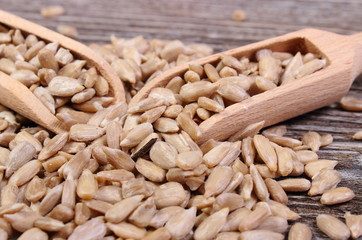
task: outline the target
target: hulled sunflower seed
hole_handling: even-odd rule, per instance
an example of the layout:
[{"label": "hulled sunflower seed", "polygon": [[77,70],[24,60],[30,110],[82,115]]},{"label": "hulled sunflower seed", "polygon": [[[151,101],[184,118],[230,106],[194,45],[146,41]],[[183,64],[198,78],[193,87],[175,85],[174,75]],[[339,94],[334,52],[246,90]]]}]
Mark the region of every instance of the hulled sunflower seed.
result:
[{"label": "hulled sunflower seed", "polygon": [[329,237],[334,240],[341,239],[339,240],[348,239],[350,236],[350,231],[348,227],[341,221],[335,217],[325,214],[321,214],[317,216],[316,221],[318,228],[323,232]]},{"label": "hulled sunflower seed", "polygon": [[311,240],[312,238],[312,233],[310,228],[305,224],[300,223],[296,223],[290,228],[288,236],[288,240]]},{"label": "hulled sunflower seed", "polygon": [[349,201],[355,197],[355,193],[350,189],[346,187],[341,187],[333,189],[327,191],[323,193],[320,200],[322,204],[327,205],[332,205],[341,203]]},{"label": "hulled sunflower seed", "polygon": [[349,212],[346,212],[344,216],[346,220],[346,224],[349,228],[351,233],[351,237],[354,239],[358,239],[361,235],[362,237],[362,215],[354,215]]}]

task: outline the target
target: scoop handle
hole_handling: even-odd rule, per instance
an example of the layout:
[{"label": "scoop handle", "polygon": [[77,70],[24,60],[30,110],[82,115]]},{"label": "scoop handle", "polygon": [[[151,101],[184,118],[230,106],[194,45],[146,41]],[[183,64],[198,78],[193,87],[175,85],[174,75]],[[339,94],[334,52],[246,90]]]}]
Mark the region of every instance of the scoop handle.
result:
[{"label": "scoop handle", "polygon": [[354,69],[353,76],[356,77],[362,73],[362,32],[351,35],[350,37],[352,40],[356,45],[356,55],[354,61],[353,59],[354,65]]}]

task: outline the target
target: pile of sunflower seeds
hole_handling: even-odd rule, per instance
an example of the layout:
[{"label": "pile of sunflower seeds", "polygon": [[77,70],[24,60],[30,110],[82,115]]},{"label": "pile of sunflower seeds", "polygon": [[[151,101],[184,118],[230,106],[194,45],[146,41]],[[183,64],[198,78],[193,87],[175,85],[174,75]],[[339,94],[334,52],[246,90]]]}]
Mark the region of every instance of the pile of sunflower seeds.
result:
[{"label": "pile of sunflower seeds", "polygon": [[[312,239],[312,233],[308,226],[298,222],[299,214],[288,207],[288,192],[304,192],[311,196],[321,195],[320,202],[326,206],[347,202],[355,197],[355,193],[349,188],[337,186],[341,180],[341,175],[335,168],[339,161],[319,159],[317,151],[333,142],[331,134],[321,135],[316,132],[307,132],[298,139],[288,137],[286,127],[282,125],[269,128],[261,132],[264,122],[249,125],[240,137],[226,141],[209,140],[202,144],[196,143],[199,132],[198,126],[193,119],[197,113],[197,109],[180,105],[178,94],[168,88],[156,88],[150,94],[156,105],[138,105],[128,109],[126,103],[118,103],[100,108],[85,121],[72,125],[69,132],[53,135],[40,127],[25,127],[20,124],[25,120],[2,106],[0,111],[0,240],[17,236],[21,239],[102,239],[106,240],[121,239],[219,239],[284,239],[292,221],[288,239]],[[145,51],[141,54],[135,43],[152,43],[139,37],[131,40],[112,39],[112,44],[107,46],[94,46],[104,57],[115,58],[110,62],[123,80],[125,66],[132,68],[125,56],[140,56],[142,60],[137,69],[149,61],[143,58],[148,52],[151,56],[153,50]],[[317,226],[332,239],[357,238],[362,235],[362,215],[345,214],[346,224],[332,216],[323,214],[317,217]],[[183,51],[177,57],[169,58],[174,41],[162,43],[159,61],[166,59],[168,68],[178,64],[177,59],[198,57],[199,52],[188,55]],[[130,97],[155,73],[166,69],[151,70],[151,75],[140,75],[135,68],[132,76],[127,80]],[[275,54],[288,55],[262,50],[267,58],[274,58]],[[125,55],[116,55],[114,47],[123,46],[117,50]],[[225,64],[227,71],[238,70]],[[133,54],[124,54],[128,47]],[[289,58],[291,63],[298,54]],[[260,66],[255,68],[260,74]],[[163,41],[154,40],[155,44]]]},{"label": "pile of sunflower seeds", "polygon": [[[249,58],[243,57],[240,59],[227,55],[221,55],[221,59],[215,66],[211,64],[206,64],[203,66],[195,64],[189,64],[189,70],[184,73],[182,77],[178,76],[169,81],[166,88],[172,91],[175,97],[176,105],[172,107],[176,114],[180,114],[182,109],[188,112],[192,112],[192,120],[197,124],[199,124],[213,115],[221,112],[229,106],[243,101],[253,96],[275,88],[306,76],[322,68],[326,65],[326,60],[317,58],[314,54],[310,53],[303,55],[299,52],[294,55],[284,52],[273,52],[267,49],[263,49],[256,52],[256,62],[252,62]],[[155,115],[155,109],[161,110],[157,107],[162,104],[156,101],[151,93],[147,98],[142,100],[130,109],[129,113],[135,114],[142,110],[153,109],[144,114]],[[191,135],[195,141],[201,136],[195,136]]]}]

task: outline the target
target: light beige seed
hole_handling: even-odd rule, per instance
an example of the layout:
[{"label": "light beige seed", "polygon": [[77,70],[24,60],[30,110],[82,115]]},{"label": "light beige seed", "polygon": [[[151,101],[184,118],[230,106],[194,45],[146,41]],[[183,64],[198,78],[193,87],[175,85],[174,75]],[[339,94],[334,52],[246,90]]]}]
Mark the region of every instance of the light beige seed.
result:
[{"label": "light beige seed", "polygon": [[144,178],[134,178],[136,179],[131,179],[127,181],[122,183],[122,194],[123,198],[127,198],[136,195],[147,195],[147,191],[146,180],[145,182]]},{"label": "light beige seed", "polygon": [[290,179],[286,179],[278,181],[279,184],[285,191],[290,192],[300,192],[307,191],[310,189],[311,185],[310,181],[304,178],[288,178]]},{"label": "light beige seed", "polygon": [[96,91],[92,88],[88,88],[84,90],[73,95],[71,99],[71,102],[77,104],[83,103],[89,100],[95,95]]},{"label": "light beige seed", "polygon": [[98,181],[108,181],[119,182],[131,179],[135,177],[133,173],[123,169],[118,169],[114,170],[111,170],[101,171],[96,174],[96,177]]},{"label": "light beige seed", "polygon": [[257,229],[262,230],[268,230],[274,232],[280,233],[282,234],[286,232],[289,226],[287,220],[284,218],[277,216],[270,216],[264,220],[257,228]]},{"label": "light beige seed", "polygon": [[204,70],[206,74],[210,81],[214,82],[218,81],[218,80],[220,77],[217,71],[213,65],[209,64],[205,64],[204,66]]},{"label": "light beige seed", "polygon": [[52,6],[48,6],[41,9],[41,15],[46,18],[50,18],[58,16],[63,15],[65,11],[63,7],[58,5],[54,5]]},{"label": "light beige seed", "polygon": [[114,205],[109,209],[107,211],[105,215],[106,220],[113,223],[117,223],[121,222],[125,219],[138,207],[144,197],[141,195],[136,195],[131,197],[122,200]]},{"label": "light beige seed", "polygon": [[296,223],[290,228],[288,236],[288,240],[311,240],[312,238],[312,233],[310,228],[305,224],[300,223]]},{"label": "light beige seed", "polygon": [[10,75],[12,73],[16,71],[16,67],[13,61],[10,60],[6,58],[1,58],[0,61],[0,71],[4,72],[5,73]]},{"label": "light beige seed", "polygon": [[139,205],[128,218],[129,222],[139,227],[144,227],[148,226],[151,220],[157,211],[153,197],[149,197],[147,200]]},{"label": "light beige seed", "polygon": [[176,160],[176,165],[180,168],[184,170],[191,170],[195,168],[200,164],[201,164],[203,160],[202,157],[202,153],[199,151],[189,151],[187,152],[183,152],[178,154]]},{"label": "light beige seed", "polygon": [[339,172],[335,170],[326,169],[322,169],[319,173],[314,176],[312,180],[312,184],[310,189],[308,193],[309,196],[313,196],[315,195],[322,194],[328,190],[334,189],[341,180],[341,176]]},{"label": "light beige seed", "polygon": [[[59,64],[63,65],[63,66],[68,64],[72,62],[74,58],[73,57],[73,56],[68,49],[67,49],[60,47],[57,52],[56,51],[55,57]],[[91,71],[95,71],[95,75],[96,73],[95,68],[90,68],[87,72],[87,73]],[[87,79],[88,79],[86,76],[86,81],[88,84]],[[90,86],[93,86],[94,84],[93,82],[93,85]],[[90,87],[89,86],[85,86],[88,87]]]},{"label": "light beige seed", "polygon": [[341,187],[333,189],[327,191],[323,193],[320,200],[322,204],[327,205],[332,205],[341,203],[349,201],[355,197],[355,193],[350,189],[346,187]]},{"label": "light beige seed", "polygon": [[78,179],[83,170],[87,165],[89,162],[91,153],[91,149],[87,148],[84,150],[79,152],[67,162],[64,166],[63,170],[63,174],[65,178],[70,177],[73,179]]},{"label": "light beige seed", "polygon": [[14,62],[16,62],[18,60],[23,61],[25,60],[23,55],[19,52],[17,48],[12,45],[6,45],[3,49],[3,54],[5,57],[6,58],[12,60]]},{"label": "light beige seed", "polygon": [[47,193],[40,203],[39,208],[39,213],[42,215],[44,215],[48,213],[60,200],[62,195],[63,186],[64,185],[60,184],[51,189],[48,190]]},{"label": "light beige seed", "polygon": [[281,61],[271,56],[266,56],[262,58],[261,58],[258,64],[259,66],[259,70],[260,76],[261,76],[267,79],[276,84],[277,84],[279,80],[279,76],[282,70],[281,67]]},{"label": "light beige seed", "polygon": [[64,66],[59,70],[58,75],[66,77],[73,79],[78,79],[81,73],[82,69],[86,63],[86,61],[84,60],[74,60],[74,61]]},{"label": "light beige seed", "polygon": [[160,228],[164,226],[170,218],[176,214],[184,211],[184,208],[183,208],[179,206],[169,206],[171,207],[166,207],[159,210],[152,218],[149,224],[152,227],[157,228],[155,229]]},{"label": "light beige seed", "polygon": [[264,180],[267,187],[271,197],[273,200],[281,203],[286,204],[288,203],[288,197],[281,185],[275,180],[270,178],[268,178]]},{"label": "light beige seed", "polygon": [[260,130],[264,127],[265,122],[264,120],[253,124],[248,125],[246,128],[239,131],[232,135],[228,140],[231,141],[243,140],[243,139],[248,137],[252,137],[257,134],[258,134]]},{"label": "light beige seed", "polygon": [[26,240],[30,239],[37,240],[48,240],[48,235],[44,232],[38,228],[32,228],[24,232],[20,235],[18,239],[21,240]]},{"label": "light beige seed", "polygon": [[203,108],[197,108],[196,112],[198,117],[203,120],[207,120],[206,119],[210,118],[211,115],[210,112]]},{"label": "light beige seed", "polygon": [[61,221],[54,219],[53,219],[49,217],[41,217],[34,221],[34,227],[36,227],[42,230],[47,231],[58,231],[64,227],[64,225]]},{"label": "light beige seed", "polygon": [[147,236],[142,239],[145,240],[156,240],[160,239],[167,240],[171,239],[171,235],[167,229],[163,227],[162,227],[148,234],[147,235]]},{"label": "light beige seed", "polygon": [[48,108],[48,109],[51,113],[55,114],[55,101],[53,97],[52,97],[47,89],[42,87],[37,87],[33,92],[33,93],[44,105],[44,106]]},{"label": "light beige seed", "polygon": [[316,132],[309,132],[304,134],[303,133],[302,140],[303,144],[307,146],[313,151],[315,152],[318,151],[321,145],[321,136]]},{"label": "light beige seed", "polygon": [[317,216],[316,221],[318,228],[323,232],[329,237],[334,240],[340,239],[341,240],[348,239],[350,236],[350,232],[348,227],[341,221],[335,217],[325,214],[321,214]]},{"label": "light beige seed", "polygon": [[27,142],[19,142],[13,149],[10,153],[9,155],[9,159],[6,164],[6,169],[5,176],[8,178],[23,165],[29,161],[35,156],[36,150],[33,145]]},{"label": "light beige seed", "polygon": [[51,69],[55,71],[56,73],[59,69],[59,66],[57,61],[52,51],[46,48],[44,48],[40,50],[38,54],[38,59],[40,64],[42,68]]},{"label": "light beige seed", "polygon": [[234,69],[230,67],[226,66],[222,68],[219,72],[220,77],[222,78],[224,77],[237,76],[237,71]]},{"label": "light beige seed", "polygon": [[34,221],[40,217],[40,216],[38,212],[30,211],[22,211],[12,214],[5,214],[3,220],[7,222],[13,229],[20,232],[24,232],[29,229],[33,227],[33,225]]},{"label": "light beige seed", "polygon": [[79,34],[76,28],[72,26],[66,25],[58,25],[57,28],[57,32],[58,32],[63,35],[69,37],[73,38],[77,38]]},{"label": "light beige seed", "polygon": [[76,226],[74,222],[70,222],[64,225],[66,226],[64,227],[59,231],[57,232],[52,236],[55,238],[67,239],[73,232],[76,227]]},{"label": "light beige seed", "polygon": [[215,238],[225,223],[226,222],[229,211],[229,209],[228,208],[224,208],[214,213],[208,217],[203,221],[201,223],[197,228],[194,233],[194,237],[196,240],[203,239],[211,239]]},{"label": "light beige seed", "polygon": [[91,214],[91,213],[90,209],[85,205],[87,204],[81,203],[77,203],[75,206],[75,213],[74,220],[77,225],[81,225],[86,222],[89,218]]},{"label": "light beige seed", "polygon": [[100,137],[105,133],[105,130],[106,129],[95,126],[87,124],[75,124],[70,128],[69,137],[71,140],[78,141],[91,141],[96,139]]},{"label": "light beige seed", "polygon": [[29,87],[34,84],[38,82],[39,82],[39,77],[32,72],[33,71],[28,70],[20,69],[22,70],[17,70],[10,74],[10,77],[17,80],[23,84],[27,87]]},{"label": "light beige seed", "polygon": [[137,227],[131,224],[124,222],[118,224],[114,224],[108,223],[106,224],[109,230],[110,229],[116,235],[121,238],[128,239],[143,239],[145,236],[147,232],[146,229]]},{"label": "light beige seed", "polygon": [[67,142],[69,134],[67,133],[61,133],[52,138],[44,147],[40,152],[38,158],[39,161],[45,160],[52,156],[56,153],[61,149],[62,149],[66,142]]},{"label": "light beige seed", "polygon": [[183,108],[181,105],[170,105],[172,106],[168,106],[163,113],[163,116],[169,118],[175,118],[182,112]]},{"label": "light beige seed", "polygon": [[171,90],[172,92],[176,94],[180,92],[181,87],[186,83],[185,80],[178,76],[177,76],[173,78],[167,83],[166,88]]},{"label": "light beige seed", "polygon": [[362,237],[362,215],[354,215],[349,212],[346,212],[344,216],[346,220],[346,224],[349,228],[351,233],[351,237],[354,239],[358,239],[361,235]]},{"label": "light beige seed", "polygon": [[278,147],[275,149],[277,155],[278,161],[278,173],[282,176],[288,176],[293,170],[293,162],[292,157],[290,153],[287,149]]},{"label": "light beige seed", "polygon": [[33,160],[26,163],[21,167],[10,177],[9,182],[9,183],[13,183],[18,186],[21,186],[29,181],[41,170],[42,166],[40,162],[36,160]]},{"label": "light beige seed", "polygon": [[191,232],[196,220],[196,209],[197,208],[193,207],[192,208],[186,209],[179,212],[172,216],[167,222],[165,226],[165,227],[170,233],[172,237],[172,239],[181,239]]},{"label": "light beige seed", "polygon": [[184,189],[180,183],[174,182],[168,182],[166,183],[161,185],[155,190],[154,195],[155,205],[156,203],[157,208],[161,208],[171,206],[175,206],[179,205],[185,200],[186,196],[185,190]]},{"label": "light beige seed", "polygon": [[213,112],[220,112],[225,109],[224,108],[224,107],[215,101],[209,98],[205,97],[200,97],[197,102],[200,107]]},{"label": "light beige seed", "polygon": [[232,14],[232,19],[235,21],[244,21],[246,18],[246,13],[242,10],[235,10]]},{"label": "light beige seed", "polygon": [[223,232],[233,231],[237,231],[239,226],[240,221],[246,217],[251,211],[248,209],[244,207],[245,208],[240,208],[230,213],[227,217],[227,219],[224,225],[221,230]]},{"label": "light beige seed", "polygon": [[254,191],[256,195],[260,200],[264,201],[268,199],[269,197],[269,193],[266,185],[257,168],[253,165],[254,164],[250,165],[250,174],[253,180],[254,186]]},{"label": "light beige seed", "polygon": [[217,91],[216,92],[225,99],[236,103],[236,102],[240,102],[250,97],[250,95],[246,92],[245,87],[246,86],[241,86],[240,84],[230,81],[232,82],[225,81],[225,79],[234,78],[236,77],[226,77],[224,78],[223,78],[218,81],[219,85],[219,87]]},{"label": "light beige seed", "polygon": [[315,152],[308,150],[299,150],[301,151],[296,151],[297,158],[301,163],[306,164],[310,162],[318,160],[318,156]]},{"label": "light beige seed", "polygon": [[191,70],[187,71],[184,75],[184,78],[186,82],[193,82],[200,81],[200,75],[199,75],[195,72]]},{"label": "light beige seed", "polygon": [[260,76],[259,76],[255,78],[255,83],[258,89],[262,92],[263,92],[276,88],[277,86],[274,82],[270,81],[270,80]]},{"label": "light beige seed", "polygon": [[188,114],[190,118],[194,118],[197,108],[199,107],[197,103],[192,103],[185,105],[183,111],[181,112]]},{"label": "light beige seed", "polygon": [[296,78],[298,79],[313,73],[314,72],[321,69],[327,64],[326,59],[314,59],[306,63],[297,70]]},{"label": "light beige seed", "polygon": [[261,135],[255,135],[253,139],[254,145],[258,153],[261,158],[266,164],[272,173],[277,171],[277,156],[274,149],[267,138]]},{"label": "light beige seed", "polygon": [[141,115],[138,119],[139,123],[146,122],[153,123],[163,115],[161,114],[164,114],[166,107],[167,106],[161,106],[159,107],[158,107],[148,110]]},{"label": "light beige seed", "polygon": [[284,235],[280,233],[272,232],[274,231],[264,230],[251,230],[253,231],[248,231],[242,232],[239,239],[242,240],[262,240],[266,239],[273,240],[282,240],[284,239]]},{"label": "light beige seed", "polygon": [[314,161],[310,162],[305,165],[305,172],[308,177],[312,178],[323,169],[334,169],[335,167],[338,163],[338,161],[332,160],[328,160],[320,159],[322,160]]},{"label": "light beige seed", "polygon": [[134,168],[135,164],[131,157],[123,151],[118,149],[114,149],[107,147],[102,147],[103,152],[105,153],[107,157],[107,161],[113,166],[118,169],[124,169],[130,171],[132,171]]},{"label": "light beige seed", "polygon": [[168,118],[158,118],[154,123],[154,127],[157,131],[165,133],[174,133],[179,131],[179,128],[178,124],[175,120]]},{"label": "light beige seed", "polygon": [[198,98],[204,96],[204,97],[208,97],[212,95],[217,90],[218,86],[207,81],[202,80],[192,83],[188,83],[182,86],[180,90],[180,95],[183,101],[186,102],[192,102],[197,101]]},{"label": "light beige seed", "polygon": [[55,76],[49,83],[48,88],[50,93],[54,96],[64,97],[68,97],[72,96],[77,93],[82,91],[84,88],[76,79],[64,76]]},{"label": "light beige seed", "polygon": [[243,198],[245,201],[250,200],[252,191],[253,191],[253,182],[252,178],[250,174],[246,174],[243,179],[241,184],[239,188],[240,190],[240,194]]},{"label": "light beige seed", "polygon": [[189,134],[192,139],[196,141],[201,137],[201,131],[198,125],[185,113],[180,113],[176,119],[177,122],[182,129]]},{"label": "light beige seed", "polygon": [[268,200],[267,202],[272,212],[272,215],[277,216],[283,217],[289,221],[292,220],[296,220],[300,218],[300,216],[296,213],[291,210],[285,205],[281,203],[272,200]]},{"label": "light beige seed", "polygon": [[102,214],[105,214],[113,205],[107,202],[106,202],[99,200],[95,200],[94,199],[85,201],[84,202],[87,206],[88,207],[92,210],[93,210]]},{"label": "light beige seed", "polygon": [[71,240],[83,239],[87,240],[94,239],[101,239],[106,235],[107,229],[107,228],[102,218],[96,217],[98,218],[93,218],[85,223],[76,227],[69,237],[68,239]]},{"label": "light beige seed", "polygon": [[361,140],[362,138],[362,131],[358,131],[351,137],[355,140]]},{"label": "light beige seed", "polygon": [[362,111],[362,100],[360,100],[354,97],[348,96],[346,96],[341,99],[340,103],[343,109],[350,111]]},{"label": "light beige seed", "polygon": [[153,132],[153,129],[152,124],[148,123],[143,123],[139,125],[138,125],[131,130],[124,139],[120,142],[121,147],[132,147],[136,146],[146,137]]},{"label": "light beige seed", "polygon": [[88,200],[92,199],[94,195],[98,188],[98,183],[95,178],[95,177],[91,171],[87,169],[85,169],[79,178],[76,190],[78,197],[80,197],[82,199]]},{"label": "light beige seed", "polygon": [[100,200],[111,203],[113,204],[118,202],[121,201],[121,188],[116,186],[109,185],[105,185],[107,186],[100,187],[96,192],[94,195],[94,199],[99,200]]},{"label": "light beige seed", "polygon": [[68,178],[64,181],[64,185],[61,198],[61,203],[69,207],[74,208],[76,200],[76,189],[77,181],[75,180],[71,177],[66,177]]},{"label": "light beige seed", "polygon": [[272,214],[272,213],[267,203],[263,202],[258,202],[260,203],[257,203],[254,210],[247,215],[240,221],[238,230],[242,232],[252,230],[256,228],[268,217]]},{"label": "light beige seed", "polygon": [[243,197],[238,194],[234,193],[223,193],[218,196],[217,196],[213,205],[213,210],[216,211],[220,210],[224,208],[228,208],[230,210],[228,211],[233,211],[244,206],[244,202]]},{"label": "light beige seed", "polygon": [[20,70],[21,69],[29,70],[34,72],[35,73],[39,72],[38,71],[38,68],[32,64],[24,61],[19,61],[19,60],[15,62],[15,65],[16,69]]},{"label": "light beige seed", "polygon": [[42,179],[37,176],[35,176],[29,183],[26,188],[25,194],[25,198],[29,201],[32,202],[36,202],[40,200],[45,194],[46,192],[46,188],[44,180]]},{"label": "light beige seed", "polygon": [[1,206],[4,206],[16,203],[17,199],[17,196],[19,192],[19,188],[13,183],[9,183],[1,188]]},{"label": "light beige seed", "polygon": [[67,142],[61,150],[61,151],[65,152],[69,154],[76,154],[76,153],[81,151],[85,149],[86,147],[86,143],[82,142],[76,142],[71,141]]},{"label": "light beige seed", "polygon": [[233,176],[233,171],[231,167],[223,166],[217,166],[212,170],[205,183],[205,191],[204,196],[207,197],[214,196],[220,194],[227,187],[231,180]]},{"label": "light beige seed", "polygon": [[62,204],[58,204],[48,215],[48,217],[58,220],[64,223],[71,221],[74,217],[74,213],[73,209],[67,206]]},{"label": "light beige seed", "polygon": [[242,145],[241,152],[244,160],[246,164],[247,165],[249,166],[254,163],[254,161],[256,154],[256,150],[254,145],[253,138],[251,137],[247,137],[242,140]]},{"label": "light beige seed", "polygon": [[172,168],[176,166],[177,150],[171,145],[165,142],[160,141],[155,143],[152,147],[150,151],[150,157],[153,162],[160,167],[164,169],[168,169]]}]

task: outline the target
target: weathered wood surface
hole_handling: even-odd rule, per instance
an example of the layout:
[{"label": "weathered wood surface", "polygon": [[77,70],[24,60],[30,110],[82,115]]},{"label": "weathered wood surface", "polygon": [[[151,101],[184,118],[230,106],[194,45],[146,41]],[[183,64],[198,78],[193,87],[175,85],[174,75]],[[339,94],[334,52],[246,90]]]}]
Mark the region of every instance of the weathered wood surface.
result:
[{"label": "weathered wood surface", "polygon": [[[111,34],[125,38],[143,35],[147,38],[178,39],[188,43],[207,43],[217,51],[228,49],[308,27],[312,27],[343,34],[351,34],[362,31],[362,1],[358,0],[258,0],[251,1],[241,0],[197,0],[163,0],[159,1],[149,0],[65,0],[61,1],[51,0],[40,0],[36,1],[26,0],[0,0],[1,8],[8,11],[53,29],[59,24],[67,24],[77,27],[80,33],[79,40],[84,43],[107,43]],[[327,159],[338,160],[339,164],[336,168],[342,173],[343,179],[339,186],[348,186],[356,192],[357,197],[349,203],[331,207],[326,207],[319,204],[319,197],[307,197],[303,194],[290,194],[290,207],[302,215],[301,221],[309,224],[313,229],[315,239],[328,239],[316,228],[315,217],[320,213],[330,213],[341,218],[345,211],[362,214],[362,142],[350,140],[353,133],[362,128],[362,113],[342,111],[336,104],[293,119],[286,122],[291,136],[299,136],[308,131],[316,131],[322,133],[331,133],[334,138],[333,144],[320,150],[319,157]],[[42,5],[61,4],[66,8],[66,15],[50,19],[43,19],[38,12]],[[231,20],[231,13],[236,9],[243,9],[247,14],[247,20],[243,22],[236,22]],[[362,98],[362,76],[355,81],[349,94],[357,97]]]}]

